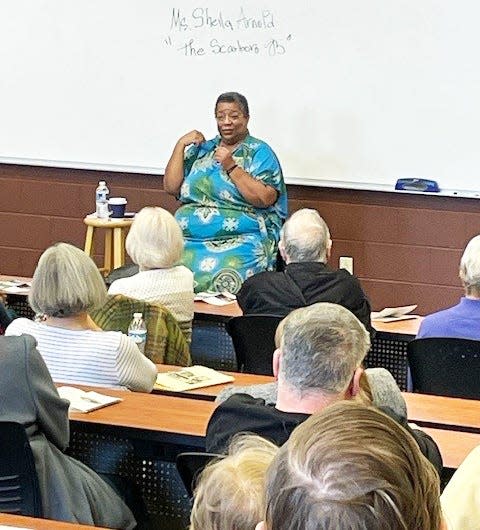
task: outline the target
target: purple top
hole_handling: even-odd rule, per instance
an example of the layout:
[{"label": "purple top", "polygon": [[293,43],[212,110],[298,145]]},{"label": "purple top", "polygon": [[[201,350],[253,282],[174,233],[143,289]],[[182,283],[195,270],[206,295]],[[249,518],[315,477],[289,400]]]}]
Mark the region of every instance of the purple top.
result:
[{"label": "purple top", "polygon": [[417,338],[434,337],[442,337],[463,338],[476,340],[480,340],[480,300],[476,300],[462,297],[459,304],[450,308],[428,315],[421,323]]}]

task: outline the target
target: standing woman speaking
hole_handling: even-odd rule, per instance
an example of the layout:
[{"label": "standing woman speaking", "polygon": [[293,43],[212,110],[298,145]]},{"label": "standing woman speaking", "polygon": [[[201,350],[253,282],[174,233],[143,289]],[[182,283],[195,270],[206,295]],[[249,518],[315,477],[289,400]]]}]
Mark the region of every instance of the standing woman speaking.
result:
[{"label": "standing woman speaking", "polygon": [[215,115],[219,135],[207,141],[201,132],[194,130],[181,137],[176,144],[165,171],[164,182],[165,191],[178,197],[183,204],[177,211],[175,216],[183,231],[185,239],[184,265],[194,272],[196,292],[207,290],[237,292],[245,278],[262,271],[274,269],[280,229],[287,212],[287,196],[281,168],[275,153],[266,143],[251,136],[248,131],[249,111],[246,98],[235,91],[219,95],[215,107]]}]

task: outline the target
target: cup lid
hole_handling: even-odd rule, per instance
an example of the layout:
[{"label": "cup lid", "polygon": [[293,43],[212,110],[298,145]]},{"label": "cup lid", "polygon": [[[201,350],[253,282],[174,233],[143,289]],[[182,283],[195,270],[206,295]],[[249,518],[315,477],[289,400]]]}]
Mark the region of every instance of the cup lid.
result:
[{"label": "cup lid", "polygon": [[127,204],[127,199],[123,197],[113,197],[108,200],[109,204]]}]

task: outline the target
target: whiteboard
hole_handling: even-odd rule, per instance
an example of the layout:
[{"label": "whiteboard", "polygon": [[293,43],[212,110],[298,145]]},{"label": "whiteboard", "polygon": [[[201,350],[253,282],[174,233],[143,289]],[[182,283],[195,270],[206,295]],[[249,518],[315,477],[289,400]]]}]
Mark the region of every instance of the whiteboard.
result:
[{"label": "whiteboard", "polygon": [[224,91],[240,91],[250,100],[250,134],[269,142],[279,157],[288,183],[341,186],[369,189],[392,189],[398,177],[434,178],[445,192],[476,195],[480,188],[480,150],[477,139],[480,122],[480,34],[478,27],[480,4],[471,0],[259,0],[223,1],[103,0],[0,0],[0,162],[48,165],[161,174],[177,138],[195,127],[211,138],[217,132],[212,110],[216,97]]}]

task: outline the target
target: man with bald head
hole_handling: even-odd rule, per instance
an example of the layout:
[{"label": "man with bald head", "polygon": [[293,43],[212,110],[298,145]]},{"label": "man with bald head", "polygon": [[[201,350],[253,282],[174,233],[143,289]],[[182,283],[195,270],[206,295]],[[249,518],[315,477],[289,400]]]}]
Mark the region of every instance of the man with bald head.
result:
[{"label": "man with bald head", "polygon": [[251,277],[246,280],[237,295],[238,302],[244,314],[268,314],[285,316],[295,309],[319,302],[329,302],[338,304],[350,310],[364,325],[373,338],[374,333],[370,318],[370,304],[357,278],[344,269],[334,270],[327,265],[331,250],[332,243],[328,226],[316,210],[310,209],[301,209],[290,216],[282,228],[279,245],[280,252],[287,265],[284,272],[262,272]]}]

